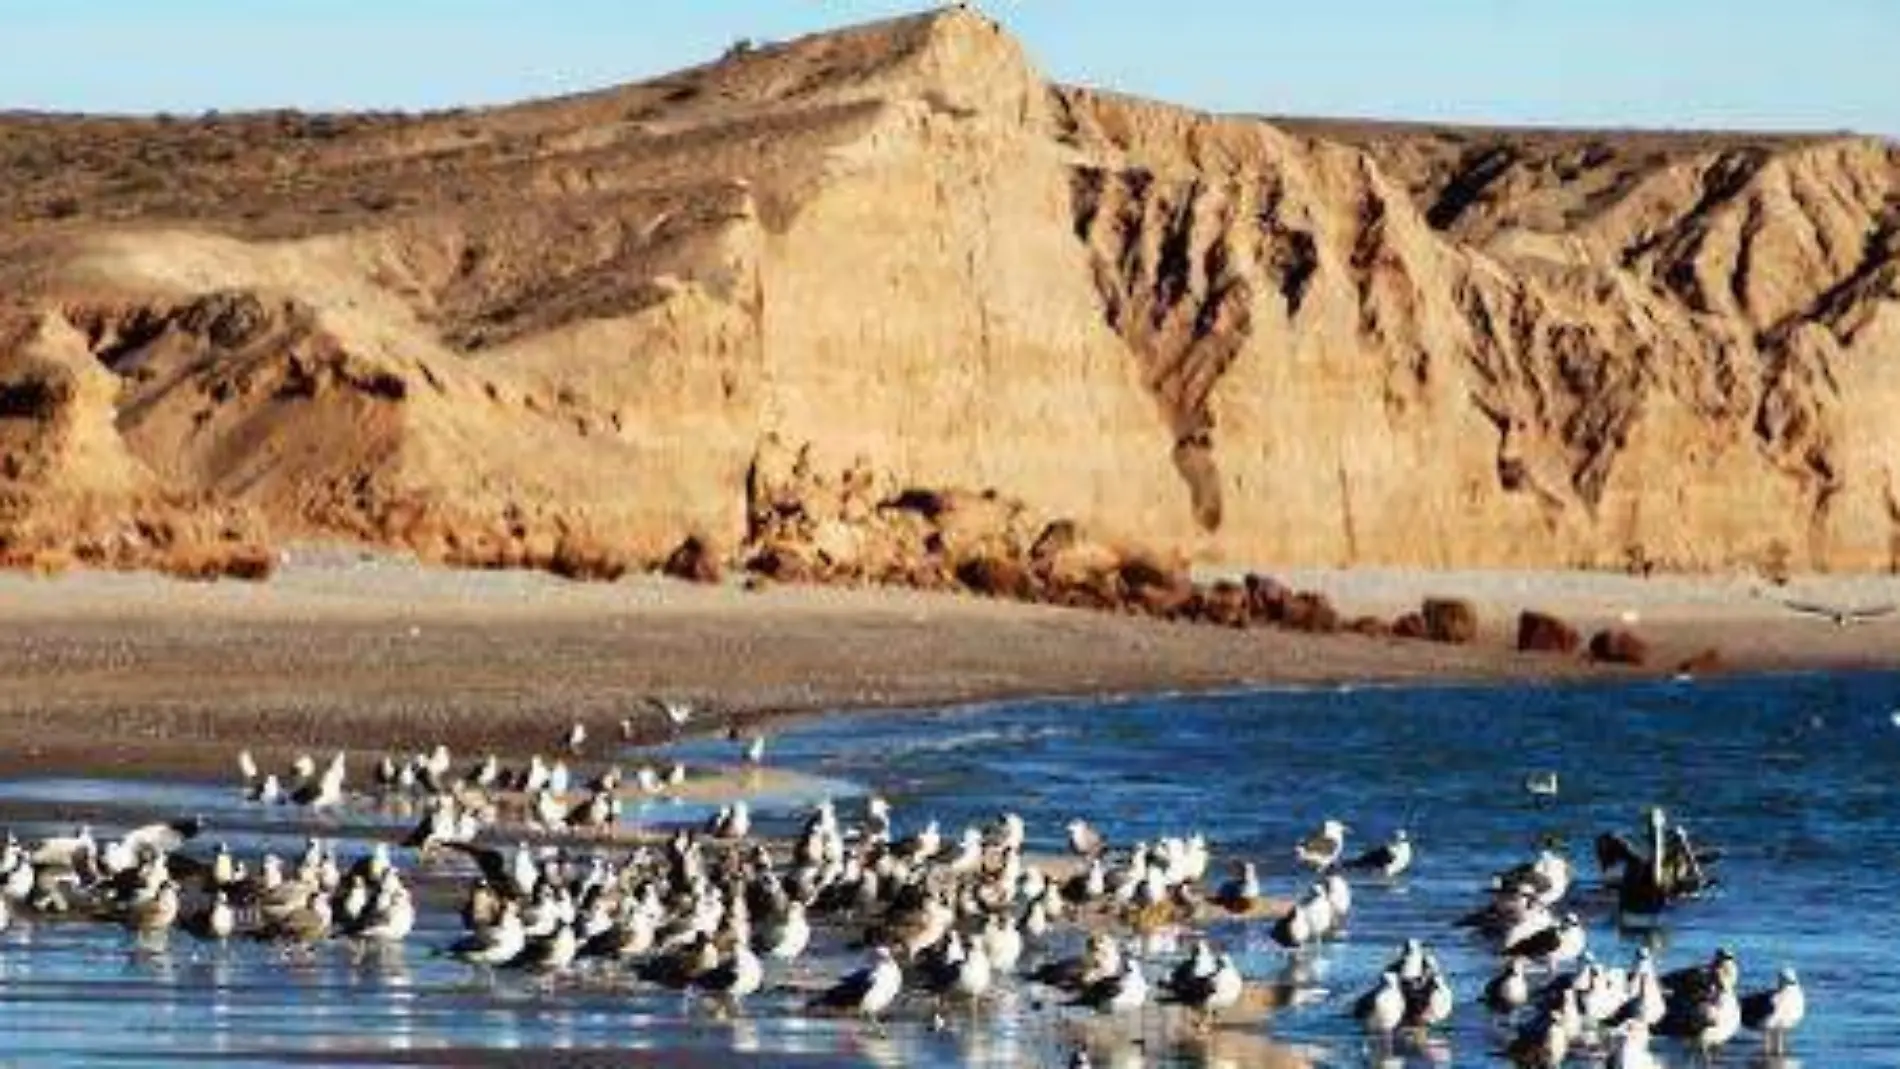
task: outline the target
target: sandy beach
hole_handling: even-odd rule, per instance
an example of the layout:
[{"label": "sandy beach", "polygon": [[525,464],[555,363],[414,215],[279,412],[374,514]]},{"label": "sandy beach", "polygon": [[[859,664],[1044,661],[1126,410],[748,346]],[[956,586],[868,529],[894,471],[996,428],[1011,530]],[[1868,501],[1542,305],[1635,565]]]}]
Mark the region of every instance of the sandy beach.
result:
[{"label": "sandy beach", "polygon": [[1796,581],[1783,591],[1735,580],[1550,573],[1315,572],[1286,575],[1288,582],[1327,591],[1346,613],[1395,613],[1427,594],[1458,594],[1477,604],[1484,630],[1474,646],[1210,627],[908,591],[779,587],[757,592],[639,577],[611,584],[576,584],[536,573],[447,571],[351,550],[299,550],[269,583],[188,583],[145,574],[75,573],[53,578],[0,575],[0,765],[188,774],[225,769],[234,747],[416,747],[442,739],[461,749],[544,750],[577,718],[605,732],[653,693],[686,697],[707,706],[706,731],[765,717],[844,709],[963,703],[1018,697],[1206,689],[1355,680],[1466,680],[1589,677],[1627,671],[1510,650],[1510,632],[1519,608],[1552,610],[1587,628],[1628,618],[1657,651],[1651,670],[1667,671],[1691,653],[1714,646],[1729,670],[1900,665],[1900,621],[1892,617],[1846,628],[1781,607],[1783,596],[1867,606],[1900,598],[1900,583],[1886,577]]}]

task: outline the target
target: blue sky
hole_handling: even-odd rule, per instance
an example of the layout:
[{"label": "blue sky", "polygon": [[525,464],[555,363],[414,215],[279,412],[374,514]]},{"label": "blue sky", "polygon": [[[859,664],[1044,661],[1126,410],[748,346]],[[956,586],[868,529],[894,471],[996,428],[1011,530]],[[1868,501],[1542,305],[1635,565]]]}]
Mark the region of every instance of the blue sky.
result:
[{"label": "blue sky", "polygon": [[[985,7],[1025,40],[1041,68],[1059,79],[1112,87],[1216,110],[1556,124],[1843,129],[1900,135],[1900,0],[1299,0],[994,0]],[[0,108],[189,112],[274,106],[415,108],[506,101],[634,79],[711,58],[735,38],[778,39],[927,6],[878,0],[0,0]]]}]

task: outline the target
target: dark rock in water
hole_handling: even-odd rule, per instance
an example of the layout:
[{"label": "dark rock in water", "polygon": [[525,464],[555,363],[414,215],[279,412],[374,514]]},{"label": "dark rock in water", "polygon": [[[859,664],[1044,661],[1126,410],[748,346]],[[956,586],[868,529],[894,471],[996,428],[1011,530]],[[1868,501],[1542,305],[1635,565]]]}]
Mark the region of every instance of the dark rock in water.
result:
[{"label": "dark rock in water", "polygon": [[1604,663],[1640,666],[1648,660],[1650,650],[1647,643],[1633,633],[1623,629],[1613,628],[1597,632],[1592,638],[1589,645],[1590,656],[1593,660]]},{"label": "dark rock in water", "polygon": [[1574,654],[1582,647],[1582,638],[1576,628],[1556,616],[1543,612],[1527,610],[1519,614],[1516,644],[1518,651]]},{"label": "dark rock in water", "polygon": [[1477,638],[1478,620],[1475,608],[1467,601],[1461,599],[1431,598],[1424,601],[1422,611],[1427,637],[1433,641],[1451,644],[1469,644]]}]

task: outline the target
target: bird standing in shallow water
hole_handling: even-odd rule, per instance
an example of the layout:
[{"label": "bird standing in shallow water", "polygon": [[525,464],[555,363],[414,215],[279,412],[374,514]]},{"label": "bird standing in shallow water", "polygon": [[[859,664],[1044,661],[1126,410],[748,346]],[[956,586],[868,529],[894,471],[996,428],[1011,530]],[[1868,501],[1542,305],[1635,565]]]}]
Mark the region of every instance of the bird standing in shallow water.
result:
[{"label": "bird standing in shallow water", "polygon": [[1348,830],[1343,823],[1335,819],[1328,818],[1321,823],[1320,827],[1296,845],[1295,854],[1300,863],[1310,868],[1323,871],[1335,864],[1343,852],[1345,836]]},{"label": "bird standing in shallow water", "polygon": [[1776,987],[1749,995],[1741,1001],[1740,1009],[1743,1025],[1752,1031],[1762,1033],[1769,1051],[1775,1053],[1785,1052],[1788,1035],[1801,1024],[1806,1012],[1805,994],[1793,968],[1782,968]]},{"label": "bird standing in shallow water", "polygon": [[1397,973],[1388,970],[1382,974],[1377,985],[1356,1000],[1352,1008],[1352,1016],[1361,1023],[1367,1033],[1387,1041],[1402,1022],[1406,1007],[1406,999]]},{"label": "bird standing in shallow water", "polygon": [[1123,956],[1120,972],[1088,985],[1073,1002],[1077,1005],[1085,1005],[1107,1015],[1131,1012],[1142,1007],[1147,1002],[1148,988],[1140,960],[1131,954]]},{"label": "bird standing in shallow water", "polygon": [[1078,818],[1070,820],[1066,828],[1069,850],[1079,857],[1091,859],[1099,856],[1105,848],[1105,841],[1102,835],[1085,820]]},{"label": "bird standing in shallow water", "polygon": [[1649,1047],[1650,1036],[1649,1025],[1638,1018],[1619,1026],[1616,1031],[1616,1040],[1606,1069],[1659,1069],[1660,1063]]},{"label": "bird standing in shallow water", "polygon": [[814,1007],[853,1012],[873,1022],[894,1003],[902,988],[902,973],[888,946],[879,946],[874,951],[871,963],[845,978],[821,995],[813,1003]]},{"label": "bird standing in shallow water", "polygon": [[1401,875],[1409,869],[1413,860],[1413,846],[1405,829],[1397,829],[1387,843],[1373,848],[1348,861],[1344,867],[1351,869],[1375,872],[1388,879],[1393,879]]},{"label": "bird standing in shallow water", "polygon": [[1508,1016],[1528,1003],[1530,995],[1524,960],[1520,958],[1510,958],[1503,969],[1488,982],[1483,993],[1483,1002],[1495,1013]]},{"label": "bird standing in shallow water", "polygon": [[1525,777],[1523,785],[1525,792],[1540,803],[1547,803],[1555,799],[1559,793],[1559,777],[1555,771],[1531,772]]}]

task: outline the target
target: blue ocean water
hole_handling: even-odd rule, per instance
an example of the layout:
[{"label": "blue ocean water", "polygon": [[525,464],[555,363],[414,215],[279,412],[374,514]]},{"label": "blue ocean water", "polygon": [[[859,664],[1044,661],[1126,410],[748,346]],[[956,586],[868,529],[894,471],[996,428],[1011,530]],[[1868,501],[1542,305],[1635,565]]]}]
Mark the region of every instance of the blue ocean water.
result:
[{"label": "blue ocean water", "polygon": [[[1370,1054],[1345,1010],[1406,936],[1427,940],[1468,1002],[1496,966],[1488,948],[1450,923],[1478,903],[1487,874],[1528,857],[1543,836],[1562,837],[1589,884],[1590,842],[1600,830],[1635,831],[1645,806],[1662,805],[1701,842],[1724,849],[1718,893],[1670,913],[1658,945],[1666,968],[1702,961],[1720,944],[1741,955],[1744,989],[1767,986],[1782,964],[1800,969],[1812,1010],[1789,1055],[1769,1060],[1746,1034],[1715,1060],[1718,1065],[1900,1065],[1900,904],[1893,886],[1900,841],[1900,674],[1813,674],[1695,681],[1490,687],[1328,688],[1094,702],[1052,702],[808,719],[771,740],[772,763],[883,793],[895,806],[900,833],[934,817],[951,831],[1011,809],[1027,819],[1032,848],[1061,852],[1063,823],[1083,816],[1120,842],[1199,830],[1212,839],[1218,860],[1255,860],[1276,896],[1300,889],[1290,846],[1324,816],[1342,817],[1355,828],[1355,850],[1404,825],[1419,846],[1414,872],[1395,884],[1359,880],[1349,937],[1296,961],[1271,946],[1263,926],[1217,925],[1211,933],[1255,980],[1296,985],[1302,1000],[1267,1019],[1190,1043],[1158,1043],[1142,1033],[1090,1039],[1101,1065],[1249,1065],[1268,1039],[1322,1065],[1365,1065]],[[0,935],[0,1057],[44,1064],[139,1061],[488,1063],[553,1050],[671,1052],[679,1058],[639,1064],[1061,1065],[1077,1034],[1017,989],[984,1016],[932,1033],[923,1008],[879,1031],[801,1018],[798,995],[764,996],[739,1019],[719,1019],[675,996],[588,982],[553,991],[480,985],[426,948],[449,940],[453,918],[438,910],[394,967],[327,951],[288,965],[267,948],[179,949],[158,959],[131,952],[122,934],[94,925],[29,928]],[[1469,1004],[1432,1041],[1379,1052],[1381,1064],[1494,1065],[1507,1036]],[[230,804],[228,788],[20,781],[0,788],[0,799],[108,794],[124,803],[196,810]],[[1584,896],[1593,952],[1621,964],[1640,938],[1615,931],[1606,905]],[[1556,771],[1563,788],[1553,805],[1535,805],[1520,785],[1531,771]],[[804,982],[825,980],[855,960],[834,940]],[[685,760],[731,760],[730,745],[707,739],[674,747]],[[305,828],[265,826],[256,841],[293,844]],[[1686,1053],[1658,1044],[1666,1065],[1692,1064]],[[339,833],[373,835],[380,824],[362,820]],[[784,807],[764,815],[767,826],[792,819]]]}]

